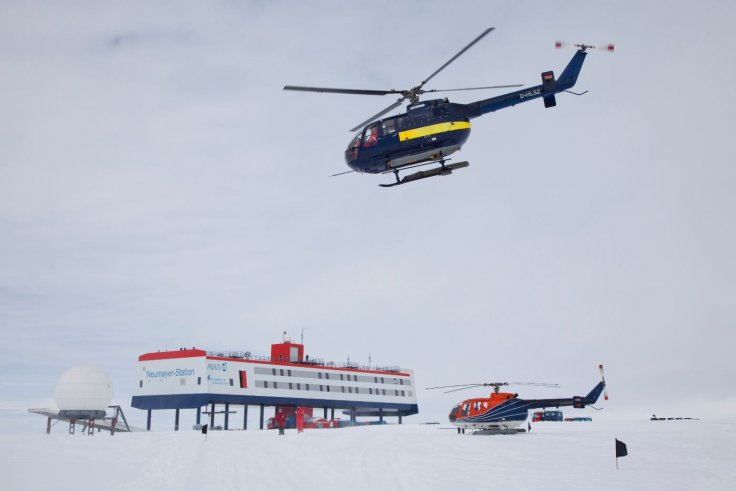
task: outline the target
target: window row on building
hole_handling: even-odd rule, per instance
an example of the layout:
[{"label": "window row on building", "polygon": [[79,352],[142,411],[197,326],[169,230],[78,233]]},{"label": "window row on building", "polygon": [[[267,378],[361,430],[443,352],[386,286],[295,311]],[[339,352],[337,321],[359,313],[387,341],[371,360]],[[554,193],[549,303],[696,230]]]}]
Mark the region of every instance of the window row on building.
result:
[{"label": "window row on building", "polygon": [[[181,378],[179,379],[180,381],[178,385],[183,386],[187,385],[187,379],[185,378]],[[201,385],[202,381],[201,377],[197,377],[197,380],[196,385]],[[141,378],[139,381],[139,388],[143,387],[144,382]],[[231,381],[230,385],[234,385],[232,383],[232,378]]]},{"label": "window row on building", "polygon": [[311,371],[295,369],[279,368],[255,367],[255,373],[259,375],[267,375],[287,377],[292,377],[307,378],[323,380],[329,380],[350,381],[370,383],[409,386],[411,385],[410,379],[402,377],[394,377],[359,375],[350,373],[322,371]]},{"label": "window row on building", "polygon": [[338,393],[385,396],[412,397],[412,392],[404,389],[367,388],[338,385],[316,384],[293,382],[258,380],[256,382],[256,388],[292,390]]}]

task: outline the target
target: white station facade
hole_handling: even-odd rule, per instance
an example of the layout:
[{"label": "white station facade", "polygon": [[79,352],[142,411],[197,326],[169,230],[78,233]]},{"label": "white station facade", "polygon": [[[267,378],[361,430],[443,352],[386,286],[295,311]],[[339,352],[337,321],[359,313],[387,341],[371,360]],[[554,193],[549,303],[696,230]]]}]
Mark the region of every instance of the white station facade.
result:
[{"label": "white station facade", "polygon": [[197,423],[201,407],[213,407],[218,404],[231,405],[243,405],[247,415],[247,405],[261,406],[261,428],[263,424],[263,408],[268,406],[281,407],[301,406],[326,409],[350,411],[351,416],[378,416],[382,421],[384,416],[406,416],[418,413],[416,390],[412,371],[395,367],[364,367],[349,363],[328,363],[304,356],[304,345],[286,341],[272,345],[270,357],[254,356],[247,352],[214,352],[197,349],[183,349],[143,354],[139,358],[136,380],[137,384],[131,403],[132,407],[149,411],[149,430],[151,410],[175,409],[178,415],[180,409],[197,409]]}]

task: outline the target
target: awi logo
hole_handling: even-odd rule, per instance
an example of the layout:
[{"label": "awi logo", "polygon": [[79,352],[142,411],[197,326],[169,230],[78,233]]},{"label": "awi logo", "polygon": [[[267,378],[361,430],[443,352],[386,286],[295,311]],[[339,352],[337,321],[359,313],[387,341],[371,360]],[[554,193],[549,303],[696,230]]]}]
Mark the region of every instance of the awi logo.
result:
[{"label": "awi logo", "polygon": [[218,363],[214,363],[210,362],[209,364],[208,362],[208,370],[226,372],[227,370],[227,362]]}]

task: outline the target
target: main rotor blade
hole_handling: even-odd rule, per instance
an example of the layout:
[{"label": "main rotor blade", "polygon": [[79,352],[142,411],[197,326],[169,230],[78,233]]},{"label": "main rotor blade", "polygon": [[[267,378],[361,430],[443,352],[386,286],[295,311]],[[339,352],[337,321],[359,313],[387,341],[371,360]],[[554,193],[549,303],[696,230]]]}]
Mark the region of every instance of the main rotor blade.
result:
[{"label": "main rotor blade", "polygon": [[480,40],[495,28],[488,28],[470,43],[443,65],[433,73],[424,80],[420,85],[420,87],[427,83],[431,79],[450,64]]},{"label": "main rotor blade", "polygon": [[479,87],[465,88],[443,89],[435,89],[425,90],[424,93],[437,92],[462,91],[475,90],[495,89],[508,88],[520,87],[525,84],[512,84],[510,85],[503,85],[493,86]]},{"label": "main rotor blade", "polygon": [[459,384],[442,386],[428,387],[425,388],[425,390],[439,389],[443,388],[464,387],[477,386],[481,386],[485,384],[479,383],[475,384]]},{"label": "main rotor blade", "polygon": [[512,382],[508,384],[511,385],[528,385],[544,387],[560,388],[560,385],[555,383],[543,383],[521,382]]},{"label": "main rotor blade", "polygon": [[445,394],[468,389],[481,387],[483,385],[479,385],[477,386],[473,386],[460,388],[447,391],[443,392]]},{"label": "main rotor blade", "polygon": [[367,124],[377,119],[381,116],[390,111],[402,105],[405,98],[401,97],[395,102],[383,110],[366,120],[350,130],[352,132],[363,128]]},{"label": "main rotor blade", "polygon": [[401,93],[401,91],[392,90],[375,90],[353,89],[332,88],[320,87],[297,86],[285,85],[282,90],[285,90],[330,93],[366,95],[384,95],[397,93]]}]

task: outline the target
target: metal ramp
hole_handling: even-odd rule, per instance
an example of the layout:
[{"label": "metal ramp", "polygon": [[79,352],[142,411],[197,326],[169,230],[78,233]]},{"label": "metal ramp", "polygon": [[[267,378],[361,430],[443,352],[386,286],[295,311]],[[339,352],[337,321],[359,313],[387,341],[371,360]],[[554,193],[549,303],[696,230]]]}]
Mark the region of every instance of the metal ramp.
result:
[{"label": "metal ramp", "polygon": [[93,434],[95,427],[99,431],[103,430],[108,431],[112,434],[116,432],[141,432],[145,429],[134,427],[129,425],[122,409],[119,405],[107,406],[114,411],[113,416],[109,417],[92,419],[72,418],[60,415],[58,410],[47,408],[28,408],[29,413],[41,415],[47,417],[47,434],[49,434],[52,426],[51,421],[63,421],[70,423],[69,433],[74,434],[77,425],[82,425],[82,433]]}]

